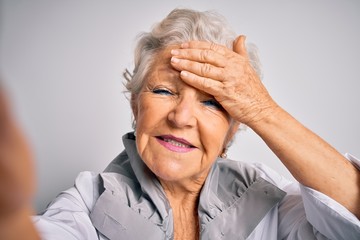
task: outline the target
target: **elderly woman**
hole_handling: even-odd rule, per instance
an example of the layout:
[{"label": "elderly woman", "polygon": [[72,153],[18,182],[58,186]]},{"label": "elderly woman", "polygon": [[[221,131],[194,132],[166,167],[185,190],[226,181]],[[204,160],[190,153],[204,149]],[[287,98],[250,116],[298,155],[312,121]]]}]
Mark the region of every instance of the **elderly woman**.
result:
[{"label": "elderly woman", "polygon": [[[346,154],[347,159],[292,117],[273,100],[259,79],[260,71],[255,51],[245,48],[245,36],[236,37],[221,16],[208,12],[199,12],[183,9],[175,9],[149,32],[140,35],[135,52],[135,68],[132,74],[126,72],[127,88],[131,95],[131,106],[134,117],[134,132],[125,134],[123,138],[125,149],[101,174],[82,172],[76,180],[74,187],[60,194],[49,206],[41,216],[34,217],[35,228],[27,217],[28,205],[22,201],[11,201],[11,196],[0,198],[2,219],[13,219],[1,225],[4,236],[37,236],[36,229],[43,239],[300,239],[360,239],[360,189],[359,160]],[[226,158],[226,151],[241,124],[248,126],[260,136],[300,183],[291,183],[261,164],[248,164]],[[15,172],[11,183],[16,186],[12,192],[14,196],[24,196],[28,190],[29,177],[22,182]],[[15,156],[27,162],[27,153],[22,156]],[[5,158],[1,157],[2,165],[6,165]],[[18,211],[9,211],[10,207]]]}]

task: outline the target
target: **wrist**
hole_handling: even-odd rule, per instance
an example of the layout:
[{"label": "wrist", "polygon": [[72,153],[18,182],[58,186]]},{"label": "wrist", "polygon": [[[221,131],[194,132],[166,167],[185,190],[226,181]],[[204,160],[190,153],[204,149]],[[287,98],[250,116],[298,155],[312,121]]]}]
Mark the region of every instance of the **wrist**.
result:
[{"label": "wrist", "polygon": [[262,107],[260,111],[259,109],[255,115],[254,113],[254,117],[252,117],[250,121],[245,124],[257,133],[257,130],[261,130],[262,128],[266,128],[270,125],[275,124],[276,122],[280,120],[285,111],[278,105],[274,102],[272,102],[267,105]]}]

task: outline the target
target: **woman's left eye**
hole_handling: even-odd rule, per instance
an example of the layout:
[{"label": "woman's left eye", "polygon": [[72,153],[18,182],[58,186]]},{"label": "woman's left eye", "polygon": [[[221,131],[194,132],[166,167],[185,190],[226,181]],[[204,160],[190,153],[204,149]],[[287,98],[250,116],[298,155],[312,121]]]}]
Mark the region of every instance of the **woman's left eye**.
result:
[{"label": "woman's left eye", "polygon": [[223,108],[222,105],[214,99],[208,99],[210,100],[202,101],[202,103],[206,106],[212,107],[220,110],[224,109]]},{"label": "woman's left eye", "polygon": [[163,95],[172,95],[174,94],[170,91],[166,89],[156,89],[152,90],[153,93]]}]

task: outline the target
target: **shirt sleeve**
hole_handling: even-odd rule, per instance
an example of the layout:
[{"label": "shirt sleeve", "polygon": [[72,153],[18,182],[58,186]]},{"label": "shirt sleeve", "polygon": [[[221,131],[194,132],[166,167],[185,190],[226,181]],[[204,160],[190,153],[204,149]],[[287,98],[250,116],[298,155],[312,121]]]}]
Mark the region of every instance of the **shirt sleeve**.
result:
[{"label": "shirt sleeve", "polygon": [[82,172],[77,176],[74,187],[61,193],[48,207],[41,215],[35,216],[33,217],[33,221],[42,239],[61,240],[65,239],[69,240],[90,239],[88,240],[99,239],[97,232],[93,225],[89,216],[90,212],[99,196],[102,184],[99,175],[89,172]]},{"label": "shirt sleeve", "polygon": [[[301,185],[300,187],[303,200],[304,207],[307,219],[318,231],[324,234],[327,238],[332,239],[352,239],[356,240],[360,239],[360,222],[355,215],[348,210],[343,206],[331,198],[324,194],[315,190]],[[350,161],[358,168],[360,168],[360,160],[349,154],[345,154],[345,157]]]},{"label": "shirt sleeve", "polygon": [[[290,182],[271,169],[262,164],[255,165],[261,172],[262,177],[274,184],[287,193],[287,195],[278,206],[278,220],[279,224],[278,231],[278,239],[333,239],[360,240],[360,222],[358,218],[343,206],[324,194],[295,182]],[[345,154],[346,158],[359,168],[360,161],[350,154]]]}]

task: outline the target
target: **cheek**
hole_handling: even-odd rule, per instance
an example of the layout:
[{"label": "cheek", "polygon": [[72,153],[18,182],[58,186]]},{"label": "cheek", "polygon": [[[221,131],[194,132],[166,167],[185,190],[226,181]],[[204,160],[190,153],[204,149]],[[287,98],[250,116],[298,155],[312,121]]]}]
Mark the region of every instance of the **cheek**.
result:
[{"label": "cheek", "polygon": [[226,145],[225,141],[230,127],[229,121],[225,120],[227,119],[214,117],[212,118],[206,118],[209,119],[213,119],[213,121],[209,121],[209,120],[203,122],[199,127],[201,139],[206,152],[210,154],[218,155],[222,152],[225,145]]},{"label": "cheek", "polygon": [[162,97],[155,97],[150,93],[143,93],[143,95],[139,97],[139,101],[137,103],[137,115],[135,118],[137,124],[137,128],[140,130],[153,129],[162,125],[167,121],[168,114],[170,113],[174,103],[171,99],[165,99]]},{"label": "cheek", "polygon": [[148,102],[146,99],[140,98],[137,104],[137,114],[135,118],[136,119],[137,129],[139,130],[145,127],[150,124],[153,118],[149,117],[152,114],[154,114],[154,111],[151,104],[148,104]]},{"label": "cheek", "polygon": [[[137,115],[135,119],[136,121],[136,140],[138,148],[139,153],[142,153],[148,144],[150,139],[164,123],[164,119],[166,118],[166,112],[164,104],[159,103],[158,99],[154,99],[149,97],[144,94],[145,96],[140,97],[137,106]],[[164,107],[159,108],[159,104]]]}]

